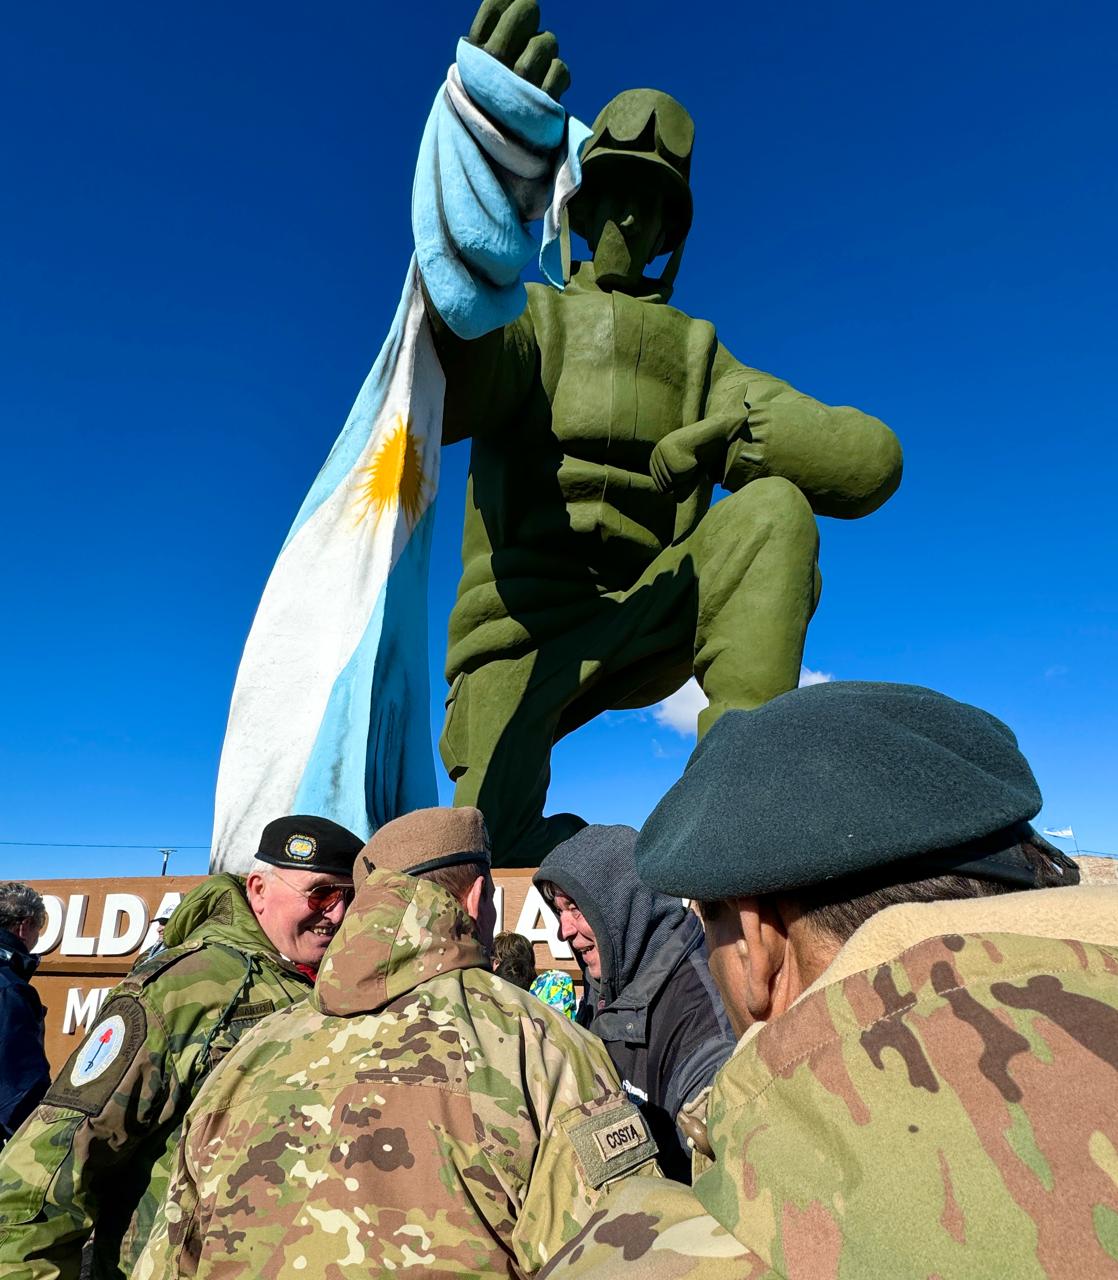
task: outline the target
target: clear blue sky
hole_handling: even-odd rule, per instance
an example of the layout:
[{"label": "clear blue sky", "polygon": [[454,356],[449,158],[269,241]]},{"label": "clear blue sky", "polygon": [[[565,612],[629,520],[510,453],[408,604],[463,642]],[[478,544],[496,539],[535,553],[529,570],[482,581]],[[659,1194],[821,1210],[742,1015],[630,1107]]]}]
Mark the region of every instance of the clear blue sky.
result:
[{"label": "clear blue sky", "polygon": [[[4,182],[0,185],[0,413],[6,458],[0,839],[179,846],[173,870],[202,870],[210,834],[214,778],[237,661],[272,560],[387,330],[409,255],[408,200],[412,162],[429,103],[472,13],[471,4],[200,4],[181,9],[131,3],[11,6],[0,58]],[[686,6],[625,1],[606,6],[544,4],[575,78],[566,103],[586,120],[618,89],[644,83],[674,92],[696,116],[695,220],[675,302],[714,323],[732,352],[829,402],[857,404],[893,425],[907,450],[905,484],[885,510],[862,522],[822,522],[823,601],[807,642],[806,664],[837,677],[921,682],[990,708],[1016,729],[1046,794],[1043,822],[1074,827],[1084,848],[1118,850],[1113,780],[1118,618],[1112,500],[1115,466],[1115,9],[1101,4],[898,5],[877,0],[827,4]],[[551,808],[638,823],[683,768],[692,740],[646,714],[605,717],[557,750]],[[445,455],[432,591],[433,726],[441,719],[443,631],[456,580],[466,448]],[[0,877],[157,871],[153,852],[0,848]]]}]

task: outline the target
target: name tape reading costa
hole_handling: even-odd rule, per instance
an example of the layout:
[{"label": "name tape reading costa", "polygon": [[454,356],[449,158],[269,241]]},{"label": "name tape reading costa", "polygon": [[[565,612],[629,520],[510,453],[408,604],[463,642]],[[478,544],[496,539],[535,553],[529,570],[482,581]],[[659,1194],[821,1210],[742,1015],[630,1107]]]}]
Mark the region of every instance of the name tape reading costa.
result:
[{"label": "name tape reading costa", "polygon": [[609,1161],[625,1153],[646,1140],[647,1136],[641,1121],[640,1126],[631,1117],[593,1132],[593,1138],[603,1159]]},{"label": "name tape reading costa", "polygon": [[568,1131],[570,1140],[587,1180],[592,1187],[599,1188],[645,1163],[655,1159],[657,1147],[641,1114],[632,1103],[626,1100],[609,1104],[587,1119],[570,1115],[561,1122]]}]

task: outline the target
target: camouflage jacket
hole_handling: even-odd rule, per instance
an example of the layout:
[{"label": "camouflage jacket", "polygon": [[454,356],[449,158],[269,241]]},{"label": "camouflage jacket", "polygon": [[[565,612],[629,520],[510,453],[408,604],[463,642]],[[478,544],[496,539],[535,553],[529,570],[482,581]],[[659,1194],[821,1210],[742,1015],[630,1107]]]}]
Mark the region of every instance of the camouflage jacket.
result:
[{"label": "camouflage jacket", "polygon": [[587,1221],[604,1186],[632,1173],[655,1171],[656,1148],[636,1108],[623,1096],[603,1045],[550,1007],[491,973],[469,918],[444,889],[400,873],[378,870],[365,881],[327,953],[312,1000],[264,1020],[206,1082],[187,1118],[178,1163],[163,1212],[136,1273],[143,1280],[177,1276],[319,1280],[345,1275],[386,1276],[409,1267],[436,1276],[530,1275]]},{"label": "camouflage jacket", "polygon": [[1087,885],[976,901],[996,904],[997,930],[970,929],[988,908],[956,903],[892,908],[864,925],[879,938],[896,937],[894,912],[923,913],[962,930],[924,937],[868,968],[825,975],[785,1014],[749,1033],[716,1079],[711,1098],[709,1134],[713,1156],[691,1189],[637,1178],[621,1189],[547,1271],[548,1276],[604,1277],[638,1272],[642,1280],[803,1277],[812,1279],[851,1278],[1114,1277],[1118,1266],[1118,889]]},{"label": "camouflage jacket", "polygon": [[68,1280],[79,1275],[81,1249],[96,1225],[94,1277],[130,1276],[167,1186],[183,1116],[207,1072],[256,1020],[305,996],[311,983],[276,953],[247,905],[242,881],[232,875],[213,876],[186,896],[166,928],[167,949],[131,972],[111,993],[95,1026],[63,1068],[48,1093],[0,1155],[0,1274],[7,1280]]}]

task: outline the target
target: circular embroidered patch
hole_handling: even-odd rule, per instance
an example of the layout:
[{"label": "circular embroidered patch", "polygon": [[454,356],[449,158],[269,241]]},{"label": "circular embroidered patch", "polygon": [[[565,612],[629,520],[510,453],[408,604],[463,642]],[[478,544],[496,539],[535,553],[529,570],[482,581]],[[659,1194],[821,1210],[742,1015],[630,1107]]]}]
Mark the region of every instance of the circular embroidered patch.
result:
[{"label": "circular embroidered patch", "polygon": [[287,840],[285,848],[287,855],[294,859],[302,861],[309,860],[314,857],[317,847],[316,839],[311,836],[300,834],[294,834]]},{"label": "circular embroidered patch", "polygon": [[71,1071],[70,1082],[74,1088],[79,1088],[99,1078],[121,1053],[125,1039],[125,1022],[120,1016],[115,1015],[107,1018],[97,1025],[90,1034]]}]

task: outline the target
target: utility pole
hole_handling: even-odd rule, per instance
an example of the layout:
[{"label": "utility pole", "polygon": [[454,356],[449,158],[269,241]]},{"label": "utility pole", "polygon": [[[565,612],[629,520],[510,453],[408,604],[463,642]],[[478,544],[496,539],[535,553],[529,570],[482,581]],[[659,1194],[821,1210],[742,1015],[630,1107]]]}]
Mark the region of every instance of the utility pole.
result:
[{"label": "utility pole", "polygon": [[167,872],[169,857],[173,853],[178,851],[173,848],[165,848],[158,850],[162,855],[162,863],[161,876],[166,876]]}]

